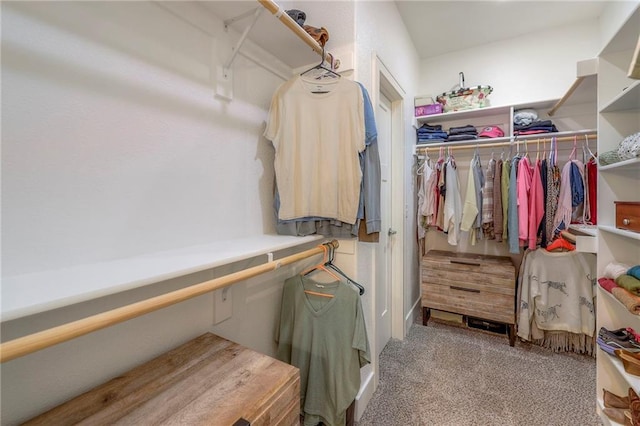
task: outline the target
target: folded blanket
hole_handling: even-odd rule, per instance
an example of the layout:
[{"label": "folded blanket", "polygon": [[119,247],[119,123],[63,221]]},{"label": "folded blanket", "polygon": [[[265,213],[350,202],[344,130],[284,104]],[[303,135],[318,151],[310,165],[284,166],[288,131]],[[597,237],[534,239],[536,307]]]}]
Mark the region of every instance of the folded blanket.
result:
[{"label": "folded blanket", "polygon": [[611,278],[615,280],[617,278],[621,275],[626,274],[626,271],[631,267],[621,263],[611,262],[604,268],[603,276],[607,278]]},{"label": "folded blanket", "polygon": [[636,265],[636,266],[631,267],[626,273],[636,278],[636,279],[640,279],[640,265]]},{"label": "folded blanket", "polygon": [[610,293],[612,293],[612,289],[618,287],[618,286],[615,282],[615,281],[610,278],[604,278],[598,278],[598,282],[601,287],[602,288]]},{"label": "folded blanket", "polygon": [[612,289],[612,293],[616,299],[620,301],[630,312],[637,315],[640,314],[640,297],[636,296],[625,289],[621,287],[617,287]]},{"label": "folded blanket", "polygon": [[630,275],[624,274],[615,279],[616,284],[637,295],[640,295],[640,280]]}]

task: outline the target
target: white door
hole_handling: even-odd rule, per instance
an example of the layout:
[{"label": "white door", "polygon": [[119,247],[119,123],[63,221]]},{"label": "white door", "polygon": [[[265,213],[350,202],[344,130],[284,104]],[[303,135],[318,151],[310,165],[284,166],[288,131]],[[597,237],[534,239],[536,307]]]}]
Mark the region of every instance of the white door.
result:
[{"label": "white door", "polygon": [[394,232],[391,227],[391,159],[392,111],[391,101],[380,91],[378,98],[376,117],[381,168],[381,228],[377,264],[375,300],[376,326],[376,347],[377,355],[381,352],[391,337],[391,281],[392,263],[391,250]]}]

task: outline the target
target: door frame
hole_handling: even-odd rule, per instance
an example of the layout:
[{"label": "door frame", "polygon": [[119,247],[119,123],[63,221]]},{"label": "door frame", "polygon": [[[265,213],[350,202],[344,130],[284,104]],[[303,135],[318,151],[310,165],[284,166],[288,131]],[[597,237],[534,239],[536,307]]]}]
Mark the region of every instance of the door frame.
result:
[{"label": "door frame", "polygon": [[[394,237],[391,260],[390,264],[392,269],[391,281],[391,337],[402,340],[405,335],[404,304],[404,250],[405,234],[404,223],[405,209],[404,172],[405,156],[403,106],[406,93],[393,75],[375,51],[372,54],[372,92],[373,104],[377,106],[381,90],[391,102],[392,133],[391,138],[391,197],[392,201],[390,227],[397,231]],[[382,228],[381,232],[389,231]]]}]

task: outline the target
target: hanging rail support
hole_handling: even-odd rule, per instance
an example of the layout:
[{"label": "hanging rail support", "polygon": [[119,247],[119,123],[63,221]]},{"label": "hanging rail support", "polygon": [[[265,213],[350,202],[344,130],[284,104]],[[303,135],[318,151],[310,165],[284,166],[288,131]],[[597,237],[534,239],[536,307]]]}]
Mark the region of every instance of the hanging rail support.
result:
[{"label": "hanging rail support", "polygon": [[[48,329],[0,344],[0,364],[5,362],[90,333],[143,315],[207,293],[216,290],[227,287],[233,284],[315,255],[324,253],[325,249],[321,245],[308,250],[285,257],[276,261],[266,263],[174,291],[78,320]],[[329,244],[335,248],[339,246],[338,240],[332,240]]]},{"label": "hanging rail support", "polygon": [[[232,55],[224,66],[223,69],[225,78],[226,78],[235,59],[241,47],[244,43],[249,33],[256,23],[264,8],[256,8],[253,12],[253,18],[250,24],[246,27],[236,45],[233,49]],[[246,17],[242,15],[241,16],[225,21],[225,30],[228,26],[228,24],[233,22],[236,20]]]},{"label": "hanging rail support", "polygon": [[247,12],[243,14],[225,21],[224,20],[225,31],[227,31],[230,24],[244,18],[253,15],[253,18],[250,24],[246,27],[236,45],[232,49],[231,57],[222,65],[215,65],[216,75],[216,82],[215,95],[218,97],[229,101],[233,99],[233,75],[231,67],[242,46],[251,30],[255,25],[264,8],[258,7],[255,9]]}]

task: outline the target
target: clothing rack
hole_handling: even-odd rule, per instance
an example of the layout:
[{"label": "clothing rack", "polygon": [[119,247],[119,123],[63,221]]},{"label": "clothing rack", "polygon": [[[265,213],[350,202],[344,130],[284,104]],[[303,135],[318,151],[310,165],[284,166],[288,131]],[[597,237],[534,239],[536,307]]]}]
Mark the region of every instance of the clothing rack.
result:
[{"label": "clothing rack", "polygon": [[[236,283],[318,254],[326,253],[326,247],[334,249],[340,247],[337,239],[317,246],[317,247],[275,260],[270,260],[263,264],[167,293],[71,322],[9,341],[0,345],[0,363],[5,362],[90,333],[143,315]],[[268,253],[270,259],[272,259],[272,254]]]},{"label": "clothing rack", "polygon": [[[415,152],[418,153],[426,150],[444,147],[459,149],[469,149],[493,147],[513,146],[521,142],[524,143],[535,143],[538,141],[545,141],[549,142],[554,136],[542,134],[538,135],[527,135],[527,137],[515,137],[511,140],[507,141],[491,143],[486,143],[487,139],[483,139],[475,140],[475,143],[468,143],[471,141],[460,141],[466,144],[459,144],[455,142],[445,142],[429,144],[416,145]],[[573,142],[576,136],[584,137],[585,136],[589,138],[589,141],[595,141],[597,138],[597,133],[592,133],[593,131],[588,132],[590,133],[584,133],[572,132],[573,136],[567,136],[555,137],[557,142]]]}]

